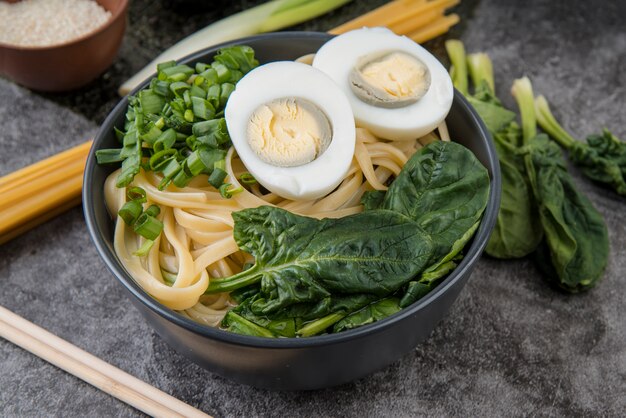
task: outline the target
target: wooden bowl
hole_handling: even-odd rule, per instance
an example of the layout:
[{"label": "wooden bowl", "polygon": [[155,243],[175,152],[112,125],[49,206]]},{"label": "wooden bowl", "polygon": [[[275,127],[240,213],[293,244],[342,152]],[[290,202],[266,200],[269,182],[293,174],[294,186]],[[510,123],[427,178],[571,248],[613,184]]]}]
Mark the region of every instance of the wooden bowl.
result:
[{"label": "wooden bowl", "polygon": [[30,47],[18,46],[0,43],[0,74],[26,87],[41,91],[55,92],[71,90],[82,86],[93,80],[112,64],[121,43],[126,27],[126,14],[129,0],[96,0],[100,5],[111,13],[111,18],[102,26],[86,35],[61,44],[42,47]]}]

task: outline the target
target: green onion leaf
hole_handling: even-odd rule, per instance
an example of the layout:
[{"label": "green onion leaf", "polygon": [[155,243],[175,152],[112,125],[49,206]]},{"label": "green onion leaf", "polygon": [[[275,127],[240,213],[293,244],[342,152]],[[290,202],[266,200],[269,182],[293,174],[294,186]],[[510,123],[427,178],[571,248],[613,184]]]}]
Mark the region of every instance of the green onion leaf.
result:
[{"label": "green onion leaf", "polygon": [[155,114],[159,113],[162,109],[165,103],[165,99],[160,95],[149,89],[140,91],[138,95],[142,110],[144,114]]},{"label": "green onion leaf", "polygon": [[146,209],[144,213],[148,214],[147,215],[155,217],[159,215],[160,214],[160,210],[159,206],[153,204],[147,209]]},{"label": "green onion leaf", "polygon": [[155,141],[153,146],[153,150],[158,153],[158,152],[172,148],[172,147],[176,141],[177,136],[176,135],[176,131],[171,128],[163,132]]},{"label": "green onion leaf", "polygon": [[191,109],[187,109],[184,113],[184,119],[189,122],[193,122],[194,120],[194,114],[192,110]]},{"label": "green onion leaf", "polygon": [[212,63],[212,67],[217,73],[217,80],[219,83],[223,83],[229,81],[231,77],[231,70],[230,70],[224,65],[218,62],[214,62]]},{"label": "green onion leaf", "polygon": [[200,151],[196,150],[187,157],[186,161],[186,165],[189,173],[193,176],[195,176],[203,172],[208,172],[208,167],[204,163],[200,155]]},{"label": "green onion leaf", "polygon": [[177,97],[181,97],[185,91],[187,91],[190,87],[190,85],[183,81],[177,81],[179,82],[175,82],[171,83],[169,87],[171,92]]},{"label": "green onion leaf", "polygon": [[228,199],[232,198],[232,196],[243,191],[243,187],[234,188],[230,188],[233,186],[229,183],[224,183],[219,187],[219,191],[222,197]]},{"label": "green onion leaf", "polygon": [[107,149],[97,150],[95,156],[96,154],[96,159],[98,164],[104,164],[117,163],[123,161],[125,157],[121,155],[123,149],[119,148],[120,149]]},{"label": "green onion leaf", "polygon": [[250,173],[249,173],[245,172],[247,173],[242,173],[239,179],[242,184],[251,185],[257,183],[257,182],[254,176]]},{"label": "green onion leaf", "polygon": [[135,223],[142,213],[143,208],[141,202],[137,200],[131,200],[133,201],[126,202],[118,212],[118,216],[122,218],[125,223],[130,226]]},{"label": "green onion leaf", "polygon": [[221,85],[221,90],[219,98],[219,102],[221,107],[224,107],[230,95],[235,89],[235,85],[230,83],[225,83]]},{"label": "green onion leaf", "polygon": [[160,234],[163,228],[163,223],[156,218],[145,213],[143,213],[138,218],[133,226],[133,228],[136,233],[149,240],[155,240]]},{"label": "green onion leaf", "polygon": [[209,101],[199,97],[191,97],[193,113],[198,118],[207,120],[212,119],[215,115],[215,109],[213,105]]},{"label": "green onion leaf", "polygon": [[[223,162],[226,155],[226,151],[217,149],[213,149],[205,147],[198,147],[197,151],[200,158],[203,162],[206,168],[207,172],[213,171],[215,164],[221,161]],[[225,169],[225,164],[218,168]]]},{"label": "green onion leaf", "polygon": [[146,196],[146,192],[143,188],[139,187],[131,187],[126,189],[126,198],[130,201],[137,201],[140,203],[145,203],[147,200]]},{"label": "green onion leaf", "polygon": [[[227,172],[219,168],[214,168],[208,179],[208,181],[211,185],[217,189],[220,189],[223,183],[225,178],[227,177]],[[222,194],[221,189],[220,191]]]},{"label": "green onion leaf", "polygon": [[157,152],[150,157],[149,162],[150,167],[152,171],[158,172],[163,171],[165,167],[173,158],[177,165],[178,164],[174,158],[177,152],[175,149],[169,149]]},{"label": "green onion leaf", "polygon": [[176,66],[176,61],[172,60],[170,61],[168,61],[157,64],[157,72],[160,72],[166,69],[166,68],[170,68]]},{"label": "green onion leaf", "polygon": [[154,241],[152,240],[146,239],[140,248],[138,248],[134,253],[133,251],[133,255],[141,257],[147,255],[153,246],[154,245]]}]

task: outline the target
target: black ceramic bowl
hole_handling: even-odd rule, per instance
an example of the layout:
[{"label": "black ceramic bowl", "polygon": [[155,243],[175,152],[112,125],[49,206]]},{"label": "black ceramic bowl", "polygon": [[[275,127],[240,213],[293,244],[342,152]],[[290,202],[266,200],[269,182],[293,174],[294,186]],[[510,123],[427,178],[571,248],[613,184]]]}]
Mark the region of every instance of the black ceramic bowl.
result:
[{"label": "black ceramic bowl", "polygon": [[[140,288],[123,268],[112,247],[114,224],[105,207],[103,189],[105,178],[112,171],[111,167],[97,165],[94,154],[97,149],[116,147],[113,126],[122,127],[128,100],[123,99],[105,121],[95,139],[86,165],[83,193],[83,204],[88,229],[100,255],[109,269],[125,288],[131,301],[160,336],[179,352],[209,370],[232,380],[259,387],[293,390],[322,388],[350,381],[385,367],[426,339],[448,310],[467,281],[486,244],[496,219],[499,203],[500,188],[499,167],[494,148],[489,135],[476,113],[457,91],[447,121],[450,133],[455,140],[471,149],[489,171],[491,178],[491,190],[488,203],[482,222],[461,263],[436,289],[411,306],[384,320],[352,330],[336,334],[304,338],[269,339],[239,335],[195,323],[160,304]],[[261,63],[279,60],[291,60],[316,50],[331,37],[324,33],[286,32],[249,37],[228,44],[245,44],[253,47]],[[192,64],[198,61],[209,61],[220,47],[216,46],[189,56],[183,62]]]}]

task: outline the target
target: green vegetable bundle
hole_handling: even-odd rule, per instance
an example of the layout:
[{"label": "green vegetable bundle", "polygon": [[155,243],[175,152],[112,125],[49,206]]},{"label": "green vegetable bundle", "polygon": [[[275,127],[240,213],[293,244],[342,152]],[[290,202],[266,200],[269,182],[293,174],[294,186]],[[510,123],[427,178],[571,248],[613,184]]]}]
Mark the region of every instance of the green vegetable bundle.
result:
[{"label": "green vegetable bundle", "polygon": [[[484,54],[473,54],[466,58],[463,43],[454,40],[445,43],[453,66],[451,73],[455,85],[463,92],[479,114],[493,136],[500,163],[502,176],[502,195],[501,206],[496,225],[485,252],[494,257],[505,259],[523,257],[533,253],[547,279],[566,291],[575,292],[585,290],[595,285],[602,276],[608,260],[609,246],[606,226],[602,217],[588,198],[575,188],[575,184],[568,172],[560,148],[545,135],[537,133],[535,108],[532,87],[528,79],[524,78],[514,81],[512,92],[518,103],[521,115],[522,128],[515,121],[515,114],[502,106],[495,93],[491,60]],[[574,154],[578,151],[581,160],[590,161],[594,155],[608,155],[607,147],[597,146],[604,151],[592,152],[589,145],[583,152],[581,146],[570,144]],[[474,94],[470,95],[468,91],[468,71],[475,86]],[[587,167],[592,171],[601,166],[597,159]],[[547,120],[547,115],[544,108],[539,116],[540,120]],[[606,163],[601,171],[604,176],[608,172]]]},{"label": "green vegetable bundle", "polygon": [[458,144],[437,141],[417,152],[407,163],[386,193],[373,192],[365,196],[366,210],[362,213],[338,219],[315,219],[296,215],[279,208],[263,206],[234,213],[234,236],[239,248],[255,256],[255,265],[233,276],[211,281],[206,293],[229,292],[240,304],[226,315],[222,325],[230,331],[257,336],[308,336],[326,332],[338,332],[382,319],[423,296],[435,286],[442,277],[455,267],[462,249],[475,232],[487,202],[489,191],[489,178],[486,170],[469,150]]},{"label": "green vegetable bundle", "polygon": [[159,64],[157,68],[157,77],[152,79],[149,87],[130,97],[124,129],[115,131],[123,148],[98,150],[96,155],[99,164],[122,162],[122,169],[117,181],[117,187],[127,187],[141,169],[161,173],[163,178],[158,188],[163,189],[171,183],[178,187],[184,187],[198,174],[209,174],[209,183],[225,194],[229,191],[222,185],[226,176],[224,159],[231,142],[223,116],[225,105],[237,82],[248,72],[259,65],[252,49],[244,45],[220,49],[211,64],[197,63],[194,68],[173,61]]}]

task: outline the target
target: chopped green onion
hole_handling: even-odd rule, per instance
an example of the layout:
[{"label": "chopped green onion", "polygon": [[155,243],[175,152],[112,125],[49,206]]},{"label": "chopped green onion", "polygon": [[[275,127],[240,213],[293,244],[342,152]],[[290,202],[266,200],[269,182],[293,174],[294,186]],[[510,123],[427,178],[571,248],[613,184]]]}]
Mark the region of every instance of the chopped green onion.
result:
[{"label": "chopped green onion", "polygon": [[212,68],[207,66],[207,69],[199,74],[199,78],[200,77],[204,78],[205,82],[210,86],[215,84],[218,83],[218,79],[217,72],[216,70]]},{"label": "chopped green onion", "polygon": [[[208,179],[208,181],[211,185],[217,189],[220,189],[224,181],[224,180],[227,176],[227,172],[219,168],[214,168],[211,174]],[[220,192],[221,194],[221,189]]]},{"label": "chopped green onion", "polygon": [[212,119],[215,115],[215,109],[213,105],[209,101],[199,97],[191,97],[193,113],[198,118],[207,120]]},{"label": "chopped green onion", "polygon": [[165,121],[163,117],[160,117],[155,123],[155,127],[159,128],[157,129],[162,129],[164,127],[165,123]]},{"label": "chopped green onion", "polygon": [[156,140],[153,145],[153,150],[158,153],[158,152],[172,148],[172,147],[176,141],[176,131],[171,128],[163,132]]},{"label": "chopped green onion", "polygon": [[257,182],[254,176],[250,173],[245,172],[247,173],[242,173],[239,179],[241,183],[248,185],[251,185],[257,183]]},{"label": "chopped green onion", "polygon": [[186,187],[193,177],[193,176],[189,170],[186,159],[181,166],[182,169],[173,177],[172,181],[176,187],[181,188]]},{"label": "chopped green onion", "polygon": [[140,136],[141,139],[149,144],[153,144],[162,133],[162,131],[153,124],[149,124],[147,132]]},{"label": "chopped green onion", "polygon": [[216,71],[217,75],[217,80],[219,83],[223,83],[229,81],[231,76],[231,70],[230,70],[224,65],[218,62],[214,62],[213,64],[212,62],[212,68]]},{"label": "chopped green onion", "polygon": [[214,169],[218,169],[225,170],[226,166],[225,159],[221,159],[221,160],[215,162],[214,165]]},{"label": "chopped green onion", "polygon": [[181,170],[181,166],[175,158],[170,158],[167,162],[167,164],[163,164],[162,174],[163,172],[163,178],[158,187],[159,190],[163,190],[164,188],[168,186],[172,178]]},{"label": "chopped green onion", "polygon": [[129,201],[137,201],[140,203],[145,203],[147,199],[146,198],[146,192],[143,188],[139,187],[131,187],[126,189],[126,196]]},{"label": "chopped green onion", "polygon": [[221,85],[221,90],[219,98],[220,106],[224,107],[230,95],[235,89],[235,85],[231,83],[225,83]]},{"label": "chopped green onion", "polygon": [[176,65],[165,68],[159,69],[159,74],[164,74],[166,77],[166,79],[176,80],[179,81],[186,80],[194,73],[194,69],[184,64],[179,64],[181,65]]},{"label": "chopped green onion", "polygon": [[179,82],[175,82],[171,83],[169,87],[171,92],[175,94],[177,97],[181,97],[185,91],[187,91],[190,87],[190,85],[183,81],[177,81]]},{"label": "chopped green onion", "polygon": [[187,157],[186,161],[186,165],[189,172],[193,177],[203,172],[207,171],[207,167],[202,159],[200,155],[200,151],[198,150],[192,153]]},{"label": "chopped green onion", "polygon": [[[204,164],[208,171],[212,171],[216,165],[215,164],[221,161],[223,162],[226,155],[225,150],[206,148],[208,147],[198,147],[197,151],[199,156],[202,160]],[[217,168],[225,169],[225,163]]]},{"label": "chopped green onion", "polygon": [[148,209],[146,209],[144,213],[148,214],[147,215],[155,217],[159,215],[160,214],[160,210],[159,206],[155,205],[151,205]]},{"label": "chopped green onion", "polygon": [[96,154],[96,159],[98,164],[104,164],[117,163],[123,161],[126,157],[121,155],[122,149],[120,148],[118,149],[107,149],[97,150],[95,156]]},{"label": "chopped green onion", "polygon": [[171,159],[173,159],[177,152],[176,150],[170,148],[170,149],[165,150],[157,152],[150,157],[149,162],[150,169],[156,172],[163,171],[165,167],[165,165],[169,163]]},{"label": "chopped green onion", "polygon": [[184,119],[189,122],[193,122],[194,120],[194,113],[191,109],[187,109],[184,113]]},{"label": "chopped green onion", "polygon": [[243,191],[242,187],[235,188],[233,189],[231,184],[229,183],[224,183],[219,187],[219,191],[222,197],[228,199],[232,198],[232,196]]},{"label": "chopped green onion", "polygon": [[134,253],[133,251],[133,255],[141,257],[147,255],[153,246],[154,245],[154,241],[152,240],[146,239],[140,248],[138,248]]},{"label": "chopped green onion", "polygon": [[118,212],[118,216],[122,218],[127,225],[132,225],[135,223],[142,213],[143,208],[141,202],[136,200],[131,200],[133,201],[126,202]]},{"label": "chopped green onion", "polygon": [[207,100],[216,108],[220,107],[220,103],[221,85],[219,84],[214,84],[209,87],[207,91]]},{"label": "chopped green onion", "polygon": [[147,239],[151,240],[155,240],[160,234],[163,228],[163,223],[156,218],[145,213],[143,213],[138,218],[133,226],[134,231],[138,234]]},{"label": "chopped green onion", "polygon": [[168,61],[157,64],[157,72],[160,72],[166,69],[167,68],[175,67],[177,63],[173,60],[169,61]]},{"label": "chopped green onion", "polygon": [[191,107],[192,104],[189,90],[187,90],[183,92],[183,99],[186,107]]},{"label": "chopped green onion", "polygon": [[206,91],[202,88],[196,85],[195,84],[195,80],[194,83],[191,87],[189,91],[189,93],[192,98],[194,97],[198,97],[204,99],[206,96]]},{"label": "chopped green onion", "polygon": [[156,93],[152,90],[149,89],[140,91],[138,95],[142,110],[143,110],[144,114],[155,114],[159,113],[162,109],[165,103],[165,99],[160,95]]}]

